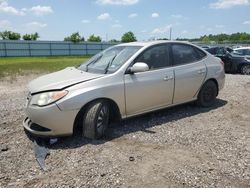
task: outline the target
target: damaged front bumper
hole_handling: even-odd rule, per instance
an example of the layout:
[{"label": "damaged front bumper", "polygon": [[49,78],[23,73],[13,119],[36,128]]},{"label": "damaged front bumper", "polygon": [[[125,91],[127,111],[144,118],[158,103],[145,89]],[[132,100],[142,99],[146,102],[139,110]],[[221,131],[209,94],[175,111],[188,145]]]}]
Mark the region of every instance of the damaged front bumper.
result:
[{"label": "damaged front bumper", "polygon": [[73,131],[74,121],[78,111],[74,110],[64,111],[60,110],[56,104],[55,103],[50,105],[42,107],[37,106],[33,105],[28,105],[26,109],[26,113],[27,117],[24,119],[23,124],[24,128],[29,132],[36,135],[43,136],[52,136],[50,137],[59,136],[64,136],[73,134]]}]

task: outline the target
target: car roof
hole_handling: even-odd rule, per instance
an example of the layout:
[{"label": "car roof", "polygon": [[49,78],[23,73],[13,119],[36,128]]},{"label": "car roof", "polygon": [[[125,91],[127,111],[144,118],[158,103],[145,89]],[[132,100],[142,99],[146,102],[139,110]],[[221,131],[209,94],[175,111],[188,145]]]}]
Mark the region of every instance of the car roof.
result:
[{"label": "car roof", "polygon": [[241,50],[246,49],[250,49],[250,47],[239,47],[241,48],[236,48],[233,50]]},{"label": "car roof", "polygon": [[209,49],[214,49],[221,48],[225,48],[227,47],[219,46],[212,46],[214,47],[209,47]]},{"label": "car roof", "polygon": [[123,43],[118,45],[121,46],[142,46],[144,47],[154,45],[160,44],[171,43],[180,43],[185,44],[189,44],[193,45],[189,42],[183,41],[172,41],[168,40],[170,41],[166,40],[159,40],[155,41],[149,41],[141,42],[137,42]]}]

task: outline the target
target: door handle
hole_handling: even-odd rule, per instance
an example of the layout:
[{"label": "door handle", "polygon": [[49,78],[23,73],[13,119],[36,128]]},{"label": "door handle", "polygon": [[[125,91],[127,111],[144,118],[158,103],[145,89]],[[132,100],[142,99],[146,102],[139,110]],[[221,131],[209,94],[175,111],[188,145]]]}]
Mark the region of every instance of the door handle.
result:
[{"label": "door handle", "polygon": [[202,69],[200,69],[199,71],[198,69],[198,74],[204,74],[206,71]]},{"label": "door handle", "polygon": [[173,76],[165,76],[164,78],[164,82],[165,81],[173,80]]}]

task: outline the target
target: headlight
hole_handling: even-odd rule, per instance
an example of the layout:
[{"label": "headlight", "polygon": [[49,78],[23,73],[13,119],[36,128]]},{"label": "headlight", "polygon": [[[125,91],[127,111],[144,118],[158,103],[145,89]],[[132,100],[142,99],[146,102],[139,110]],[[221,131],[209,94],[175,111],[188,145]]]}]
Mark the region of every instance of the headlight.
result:
[{"label": "headlight", "polygon": [[55,102],[62,98],[68,94],[68,91],[64,90],[62,91],[58,91],[46,92],[34,95],[35,96],[32,96],[30,103],[32,105],[44,106]]}]

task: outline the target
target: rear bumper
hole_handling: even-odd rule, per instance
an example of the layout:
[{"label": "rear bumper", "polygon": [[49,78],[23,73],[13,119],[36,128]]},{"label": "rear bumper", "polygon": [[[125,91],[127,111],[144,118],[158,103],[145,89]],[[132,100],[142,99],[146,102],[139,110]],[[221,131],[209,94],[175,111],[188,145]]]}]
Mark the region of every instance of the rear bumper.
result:
[{"label": "rear bumper", "polygon": [[49,137],[58,136],[64,136],[73,134],[73,127],[75,118],[77,114],[77,111],[62,111],[58,108],[56,104],[52,104],[52,105],[41,107],[30,105],[26,108],[26,114],[27,116],[23,122],[23,125],[26,130],[31,133],[35,135],[44,136],[51,136]]},{"label": "rear bumper", "polygon": [[226,77],[225,72],[224,72],[217,78],[218,86],[219,91],[223,89],[225,84],[225,75]]}]

